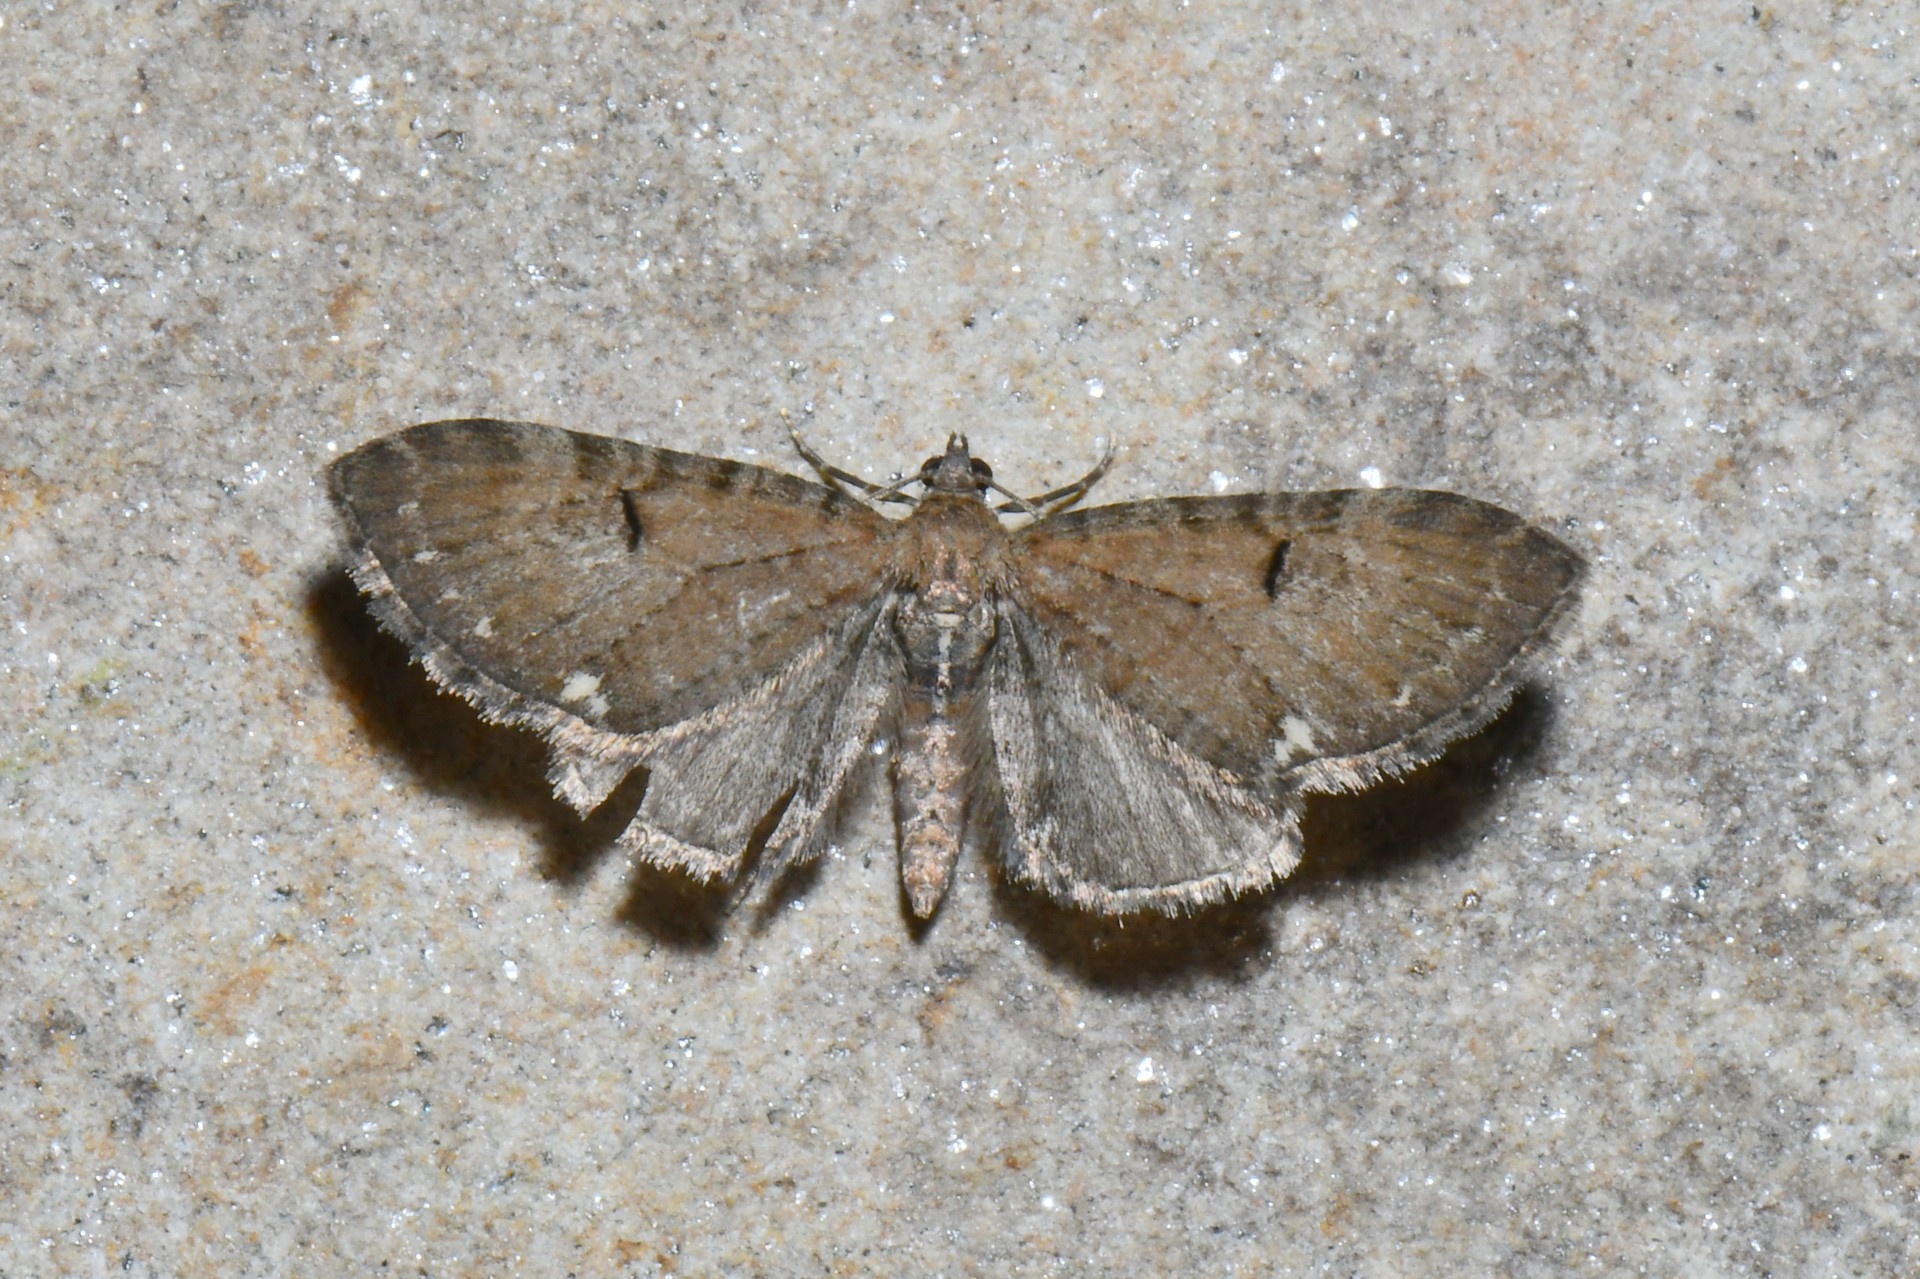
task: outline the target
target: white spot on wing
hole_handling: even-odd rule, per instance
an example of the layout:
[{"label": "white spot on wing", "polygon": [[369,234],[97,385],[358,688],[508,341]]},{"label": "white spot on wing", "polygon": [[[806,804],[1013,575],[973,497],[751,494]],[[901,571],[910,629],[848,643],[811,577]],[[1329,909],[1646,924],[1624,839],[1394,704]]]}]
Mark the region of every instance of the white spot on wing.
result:
[{"label": "white spot on wing", "polygon": [[1282,738],[1275,743],[1274,749],[1277,762],[1284,765],[1299,757],[1313,757],[1320,753],[1310,724],[1301,717],[1289,715],[1282,722]]},{"label": "white spot on wing", "polygon": [[561,701],[569,703],[580,701],[597,695],[601,681],[599,676],[585,672],[574,672],[568,676],[559,695]]},{"label": "white spot on wing", "polygon": [[431,564],[441,556],[437,550],[431,548],[416,552],[411,558],[415,564]]},{"label": "white spot on wing", "polygon": [[589,714],[596,718],[603,717],[609,708],[609,704],[604,696],[596,693],[587,698],[586,707]]},{"label": "white spot on wing", "polygon": [[493,634],[492,620],[491,616],[483,616],[472,626],[472,634],[479,638],[490,638]]}]

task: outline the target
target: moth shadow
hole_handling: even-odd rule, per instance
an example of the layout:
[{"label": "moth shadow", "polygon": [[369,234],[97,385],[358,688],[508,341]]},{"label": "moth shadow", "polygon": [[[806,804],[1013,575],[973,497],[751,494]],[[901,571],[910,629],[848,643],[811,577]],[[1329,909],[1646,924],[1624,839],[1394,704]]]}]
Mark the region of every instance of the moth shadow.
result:
[{"label": "moth shadow", "polygon": [[1114,992],[1137,993],[1176,988],[1199,978],[1250,979],[1273,940],[1266,916],[1273,894],[1270,890],[1200,908],[1188,915],[1100,916],[1059,905],[997,873],[991,877],[999,916],[1019,931],[1027,943],[1085,984]]},{"label": "moth shadow", "polygon": [[1488,809],[1496,802],[1517,762],[1535,753],[1550,731],[1554,712],[1551,700],[1533,685],[1522,684],[1507,708],[1479,732],[1453,743],[1440,757],[1397,778],[1385,779],[1360,792],[1309,796],[1302,824],[1305,851],[1300,866],[1281,889],[1283,894],[1316,894],[1344,882],[1384,880],[1415,864],[1451,861],[1467,853]]},{"label": "moth shadow", "polygon": [[1176,987],[1200,977],[1243,979],[1268,966],[1274,938],[1270,912],[1290,900],[1335,892],[1345,883],[1386,879],[1417,863],[1450,860],[1467,854],[1483,812],[1494,803],[1515,763],[1533,753],[1551,728],[1552,704],[1538,689],[1523,685],[1506,711],[1478,733],[1453,744],[1441,757],[1399,778],[1386,780],[1358,793],[1311,796],[1302,823],[1305,853],[1293,876],[1271,888],[1180,916],[1101,917],[1060,907],[996,874],[993,879],[1001,912],[1034,947],[1090,985],[1118,991],[1138,992]]},{"label": "moth shadow", "polygon": [[[406,645],[380,628],[345,572],[334,569],[316,577],[307,591],[306,612],[318,642],[322,672],[353,715],[360,734],[381,756],[406,770],[409,781],[483,815],[509,818],[533,830],[541,848],[541,873],[570,887],[582,883],[609,852],[638,805],[646,780],[641,772],[629,777],[599,808],[583,819],[552,794],[546,779],[546,753],[537,736],[487,722],[465,700],[437,688],[410,658]],[[710,887],[676,872],[641,864],[632,869],[629,891],[618,915],[622,922],[671,946],[704,950],[717,946],[729,901],[726,886]]]}]

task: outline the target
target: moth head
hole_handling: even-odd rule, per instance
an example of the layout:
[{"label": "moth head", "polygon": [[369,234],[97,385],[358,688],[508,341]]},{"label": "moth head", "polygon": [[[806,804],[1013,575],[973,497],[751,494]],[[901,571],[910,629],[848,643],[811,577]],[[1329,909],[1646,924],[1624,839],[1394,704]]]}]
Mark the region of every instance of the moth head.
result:
[{"label": "moth head", "polygon": [[920,469],[918,478],[928,491],[961,494],[983,494],[992,487],[992,471],[987,463],[970,455],[966,438],[958,433],[950,435],[944,454],[926,460]]}]

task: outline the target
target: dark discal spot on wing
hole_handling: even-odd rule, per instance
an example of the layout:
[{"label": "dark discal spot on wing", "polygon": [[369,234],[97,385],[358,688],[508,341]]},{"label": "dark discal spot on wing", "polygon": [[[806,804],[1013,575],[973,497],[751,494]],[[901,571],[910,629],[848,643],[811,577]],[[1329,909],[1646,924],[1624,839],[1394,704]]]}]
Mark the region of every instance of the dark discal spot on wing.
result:
[{"label": "dark discal spot on wing", "polygon": [[612,732],[642,732],[678,721],[738,694],[822,636],[879,589],[887,520],[824,487],[760,468],[542,427],[489,421],[430,423],[375,442],[335,464],[332,485],[358,544],[376,559],[405,607],[410,644],[443,644],[476,670],[516,693],[563,709]]},{"label": "dark discal spot on wing", "polygon": [[1286,567],[1287,557],[1292,544],[1290,539],[1283,538],[1275,546],[1269,561],[1263,581],[1263,587],[1269,599],[1276,598]]},{"label": "dark discal spot on wing", "polygon": [[644,535],[644,526],[632,490],[622,489],[620,493],[622,512],[628,528],[630,551],[638,551]]},{"label": "dark discal spot on wing", "polygon": [[1582,570],[1579,558],[1562,543],[1500,508],[1452,494],[1401,490],[1345,490],[1314,493],[1168,499],[1072,512],[1035,524],[1015,537],[1022,604],[1059,638],[1063,650],[1115,697],[1196,754],[1238,774],[1389,749],[1499,688],[1511,666],[1559,616]]}]

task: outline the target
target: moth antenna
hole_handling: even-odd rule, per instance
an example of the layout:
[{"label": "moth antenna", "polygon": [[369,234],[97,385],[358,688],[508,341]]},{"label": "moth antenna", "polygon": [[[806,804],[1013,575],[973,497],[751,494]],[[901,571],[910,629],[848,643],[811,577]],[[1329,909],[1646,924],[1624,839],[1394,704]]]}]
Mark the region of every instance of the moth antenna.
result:
[{"label": "moth antenna", "polygon": [[985,482],[989,489],[1010,499],[994,509],[1002,513],[1020,513],[1025,514],[1037,520],[1043,517],[1044,512],[1035,501],[1023,497],[989,477]]},{"label": "moth antenna", "polygon": [[1078,502],[1106,473],[1115,459],[1116,447],[1113,441],[1109,440],[1102,457],[1093,469],[1079,479],[1067,485],[1032,498],[1021,498],[996,484],[992,487],[1014,500],[995,508],[1003,513],[1019,511],[1037,519],[1063,511]]},{"label": "moth antenna", "polygon": [[922,481],[921,472],[916,472],[901,478],[888,486],[871,486],[870,501],[888,501],[917,506],[919,499],[915,496],[904,492],[905,486]]},{"label": "moth antenna", "polygon": [[[789,434],[797,450],[805,461],[834,489],[848,496],[864,496],[867,501],[892,501],[912,503],[916,500],[898,491],[919,477],[909,477],[890,486],[880,486],[830,464],[804,441],[796,427],[789,423]],[[849,486],[858,493],[848,492]]]}]

